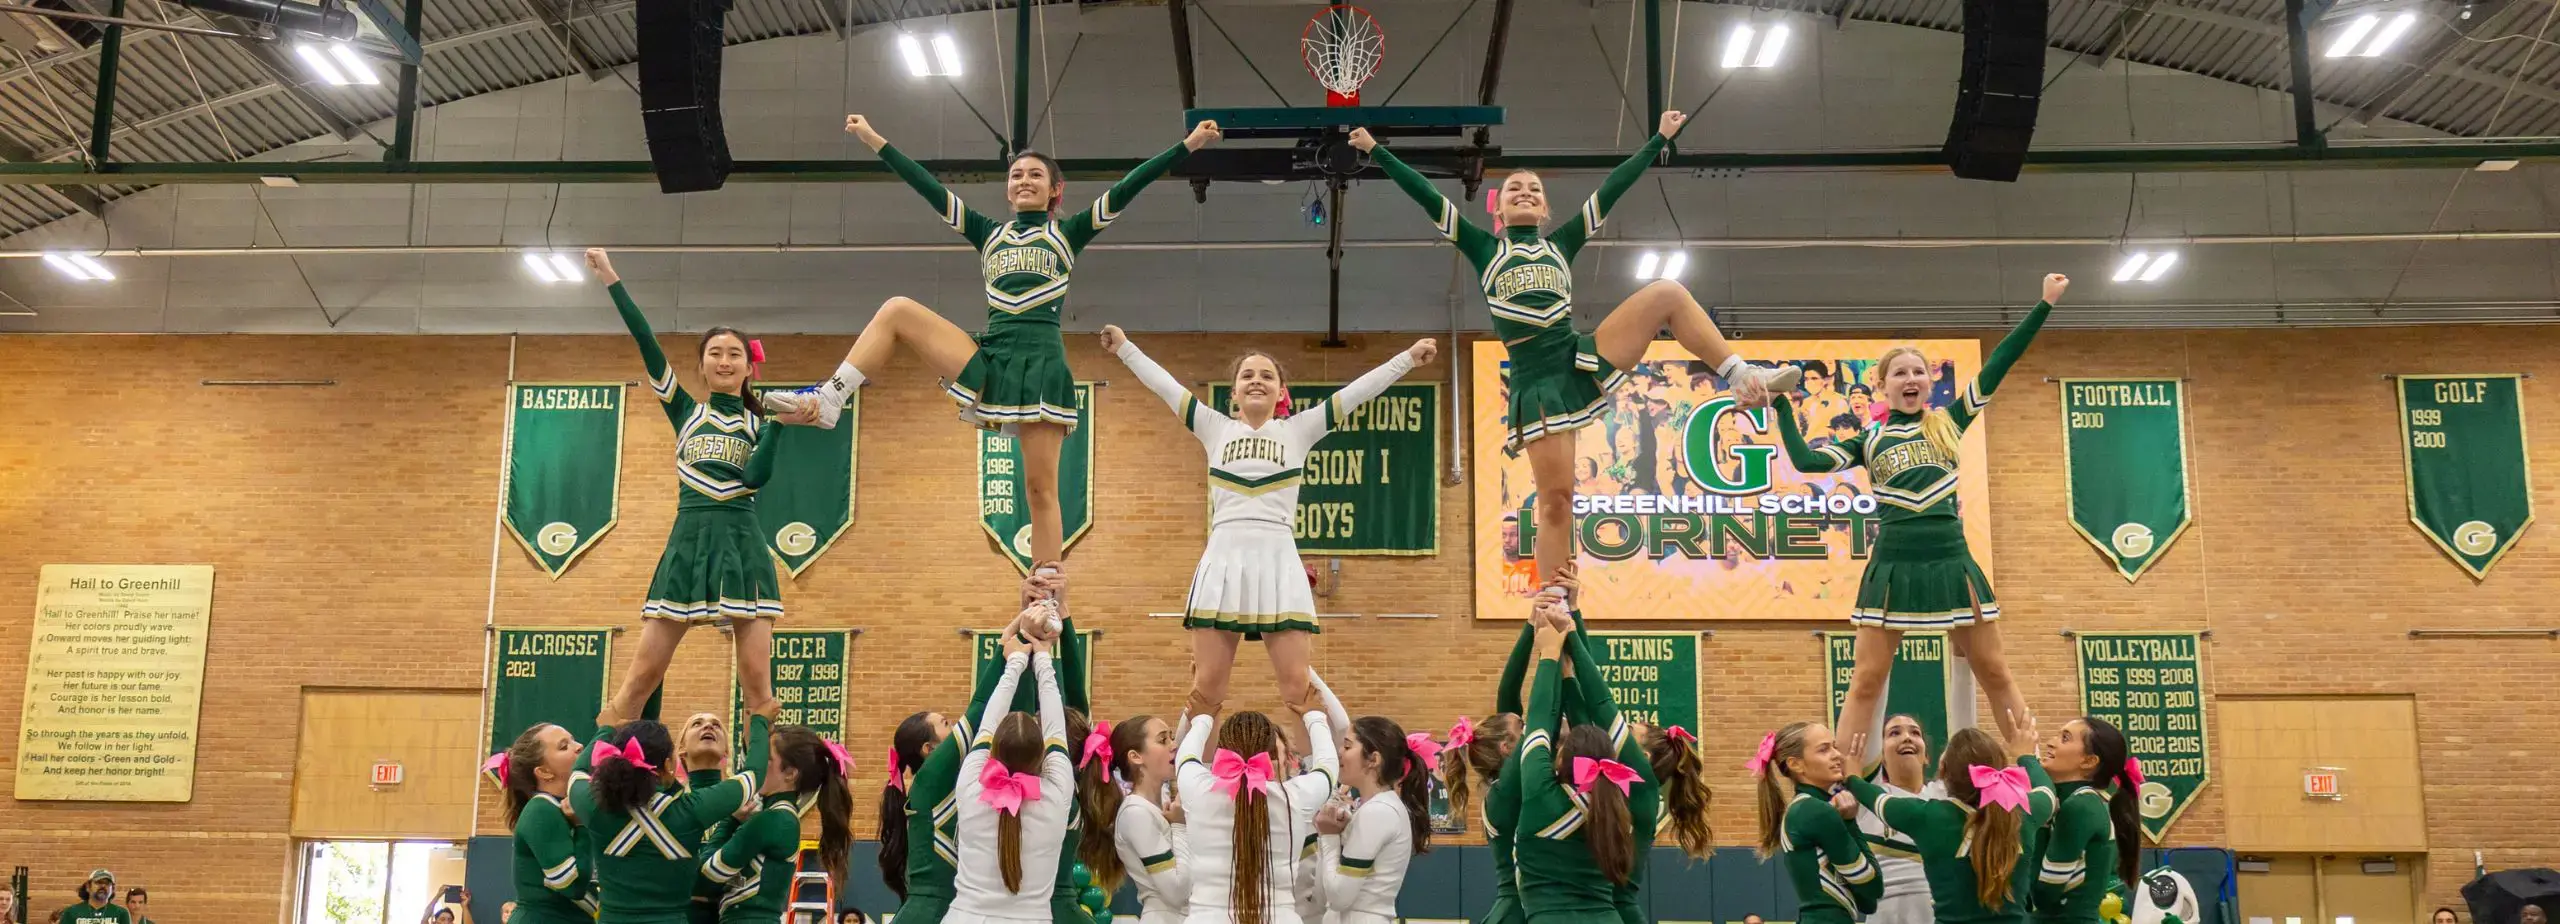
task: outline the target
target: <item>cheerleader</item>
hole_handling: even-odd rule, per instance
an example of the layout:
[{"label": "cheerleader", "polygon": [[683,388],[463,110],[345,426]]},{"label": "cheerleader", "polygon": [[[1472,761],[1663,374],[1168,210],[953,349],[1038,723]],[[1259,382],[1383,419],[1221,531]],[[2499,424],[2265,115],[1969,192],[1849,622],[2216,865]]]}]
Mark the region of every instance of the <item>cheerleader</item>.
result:
[{"label": "cheerleader", "polygon": [[[1192,716],[1177,755],[1178,793],[1184,813],[1196,823],[1188,825],[1192,895],[1186,920],[1194,924],[1301,924],[1292,896],[1301,847],[1312,833],[1312,819],[1334,788],[1339,766],[1328,720],[1322,711],[1309,710],[1302,717],[1310,747],[1304,773],[1283,781],[1272,776],[1282,748],[1282,736],[1265,714],[1247,711],[1229,715],[1222,724],[1207,715]],[[1214,729],[1220,746],[1213,758],[1206,752]]]},{"label": "cheerleader", "polygon": [[1396,903],[1413,855],[1428,852],[1430,832],[1428,780],[1441,748],[1425,733],[1406,734],[1392,719],[1373,715],[1351,721],[1340,752],[1343,780],[1359,799],[1356,809],[1331,806],[1317,815],[1313,825],[1321,837],[1316,873],[1328,924],[1392,924],[1397,918]]},{"label": "cheerleader", "polygon": [[1515,873],[1525,920],[1531,924],[1616,924],[1624,919],[1620,894],[1641,884],[1635,871],[1643,858],[1632,806],[1654,802],[1656,789],[1640,770],[1616,759],[1627,752],[1600,725],[1569,724],[1559,736],[1561,668],[1571,624],[1554,601],[1541,601],[1534,631],[1536,664],[1524,735],[1504,776],[1518,778],[1519,812],[1513,843]]},{"label": "cheerleader", "polygon": [[1366,153],[1431,216],[1438,230],[1474,264],[1498,335],[1509,349],[1508,452],[1526,447],[1536,492],[1536,562],[1541,578],[1575,556],[1572,510],[1575,440],[1543,438],[1573,432],[1598,420],[1608,396],[1644,358],[1658,331],[1668,327],[1684,348],[1716,369],[1747,408],[1765,405],[1772,393],[1794,389],[1802,374],[1792,366],[1769,368],[1746,365],[1691,294],[1675,281],[1661,280],[1645,285],[1602,320],[1592,335],[1576,334],[1571,321],[1574,258],[1601,227],[1609,211],[1684,126],[1684,114],[1663,112],[1656,134],[1609,175],[1572,220],[1548,236],[1539,235],[1549,215],[1547,194],[1537,174],[1520,169],[1505,176],[1498,197],[1499,234],[1476,227],[1426,179],[1360,128],[1350,133],[1349,142]]},{"label": "cheerleader", "polygon": [[1844,819],[1843,803],[1855,808],[1844,796],[1836,801],[1827,793],[1847,775],[1846,759],[1828,728],[1817,723],[1797,722],[1765,736],[1746,767],[1756,780],[1760,859],[1781,856],[1799,902],[1797,924],[1847,924],[1875,910],[1882,887],[1871,850]]},{"label": "cheerleader", "polygon": [[842,887],[851,883],[845,866],[850,845],[851,796],[848,782],[853,760],[841,745],[801,726],[786,725],[773,730],[759,810],[736,826],[700,865],[702,878],[726,886],[718,902],[720,924],[778,924],[791,900],[801,841],[802,819],[814,809],[820,820],[819,854],[829,876]]},{"label": "cheerleader", "polygon": [[572,776],[569,803],[599,849],[595,874],[599,883],[601,924],[675,924],[686,921],[704,833],[719,819],[739,811],[759,789],[769,755],[767,740],[777,704],[769,700],[764,710],[751,714],[743,768],[735,777],[705,788],[691,789],[674,769],[675,747],[664,725],[645,718],[600,731],[587,752],[583,769]]},{"label": "cheerleader", "polygon": [[1173,409],[1208,452],[1212,531],[1190,587],[1183,624],[1193,638],[1193,682],[1187,712],[1196,716],[1220,713],[1239,641],[1263,640],[1278,675],[1283,701],[1296,711],[1307,709],[1307,675],[1316,625],[1312,595],[1294,541],[1294,518],[1302,468],[1314,447],[1355,411],[1398,379],[1436,357],[1436,341],[1427,338],[1294,416],[1286,405],[1287,387],[1277,361],[1266,353],[1248,352],[1235,361],[1232,407],[1223,410],[1202,405],[1189,390],[1138,349],[1117,326],[1104,326],[1100,342]]},{"label": "cheerleader", "polygon": [[[1442,780],[1449,790],[1453,809],[1463,811],[1477,785],[1485,790],[1480,811],[1494,868],[1495,898],[1479,924],[1519,924],[1523,920],[1514,865],[1514,836],[1519,808],[1518,779],[1505,772],[1523,730],[1524,690],[1541,610],[1533,605],[1533,618],[1524,623],[1497,685],[1495,712],[1479,724],[1462,718],[1450,731],[1448,748],[1458,750],[1461,759],[1443,761]],[[1564,677],[1565,700],[1575,721],[1610,728],[1616,724],[1615,706],[1603,686],[1579,684],[1573,676]],[[1556,582],[1572,582],[1577,568],[1570,562],[1557,572]],[[1552,584],[1543,594],[1561,602],[1564,591]]]},{"label": "cheerleader", "polygon": [[580,828],[563,810],[581,753],[579,742],[563,727],[542,723],[524,731],[505,751],[493,757],[486,766],[506,793],[503,814],[514,836],[512,867],[517,900],[515,913],[504,924],[592,924],[597,910],[595,878],[579,863]]},{"label": "cheerleader", "polygon": [[945,383],[946,393],[961,406],[963,421],[1020,437],[1032,526],[1027,544],[1035,561],[1056,561],[1064,555],[1058,488],[1058,459],[1066,435],[1079,423],[1074,382],[1058,327],[1077,253],[1121,215],[1139,192],[1195,151],[1221,138],[1216,122],[1200,122],[1183,141],[1142,164],[1099,197],[1090,209],[1060,221],[1055,215],[1064,195],[1063,175],[1056,160],[1027,150],[1011,157],[1006,187],[1014,217],[1004,222],[973,211],[921,166],[897,150],[859,114],[846,117],[845,128],[875,152],[979,252],[989,321],[984,332],[973,337],[912,298],[892,297],[867,324],[835,374],[821,385],[774,398],[786,421],[832,428],[854,389],[886,366],[901,342],[916,352]]},{"label": "cheerleader", "polygon": [[[1932,924],[1933,916],[1929,885],[1911,838],[1887,826],[1879,815],[1861,808],[1857,821],[1862,836],[1873,849],[1875,862],[1882,877],[1882,894],[1867,924]],[[1942,799],[1946,796],[1944,784],[1931,779],[1925,732],[1914,715],[1896,714],[1885,718],[1881,786],[1892,796]]]},{"label": "cheerleader", "polygon": [[1186,857],[1187,827],[1180,802],[1167,796],[1173,781],[1178,740],[1171,725],[1157,717],[1142,715],[1123,720],[1107,737],[1106,770],[1128,784],[1129,793],[1116,807],[1111,828],[1112,853],[1107,857],[1088,855],[1087,865],[1096,884],[1111,894],[1124,878],[1133,884],[1141,907],[1140,924],[1177,924],[1187,917],[1191,888]]},{"label": "cheerleader", "polygon": [[2044,764],[2054,781],[2058,804],[2040,851],[2042,861],[2033,891],[2035,919],[2042,924],[2096,924],[2105,918],[2100,909],[2106,898],[2138,880],[2139,830],[2138,800],[2144,781],[2138,760],[2130,755],[2124,733],[2104,719],[2086,715],[2068,722],[2043,748]]},{"label": "cheerleader", "polygon": [[[1054,879],[1039,875],[1057,866],[1074,796],[1073,764],[1066,753],[1064,708],[1048,641],[1031,642],[1009,632],[1004,643],[1005,665],[960,768],[957,807],[960,849],[955,895],[945,921],[965,923],[1051,924]],[[1026,665],[1034,670],[1040,707],[1036,717],[1009,709]]]},{"label": "cheerleader", "polygon": [[[677,748],[685,768],[687,785],[697,789],[715,785],[725,779],[731,756],[724,725],[719,715],[707,712],[695,714],[688,718],[677,741]],[[689,908],[688,921],[692,924],[717,924],[722,914],[722,898],[728,884],[707,878],[697,878]],[[740,819],[734,815],[721,818],[703,837],[699,853],[705,857],[719,851],[739,827]],[[643,718],[657,718],[648,710],[644,709]]]},{"label": "cheerleader", "polygon": [[2054,807],[2054,790],[2038,758],[2032,715],[2020,715],[2008,724],[2019,729],[2004,748],[1982,729],[1964,728],[1953,734],[1939,763],[1938,778],[1948,793],[1944,800],[1896,796],[1861,776],[1849,775],[1842,781],[1858,803],[1883,818],[1888,827],[1908,835],[1918,850],[1931,891],[1935,920],[1941,924],[2020,924],[2027,919],[2027,905],[2039,865],[2029,857],[2027,839],[2045,824]]},{"label": "cheerleader", "polygon": [[1929,408],[1933,364],[1912,346],[1889,349],[1875,367],[1889,413],[1883,423],[1847,440],[1811,449],[1785,396],[1778,396],[1776,417],[1790,462],[1802,473],[1824,473],[1866,466],[1877,498],[1885,505],[1876,543],[1864,571],[1852,617],[1857,632],[1855,664],[1839,727],[1866,741],[1883,701],[1901,632],[1946,630],[1954,651],[1965,658],[1998,717],[2003,735],[2015,737],[2007,717],[2026,714],[2026,707],[2006,665],[1996,622],[2000,614],[1990,583],[1970,553],[1956,507],[1962,433],[1984,410],[2012,365],[2023,354],[2070,283],[2065,275],[2044,276],[2041,301],[1990,353],[1973,383],[1948,408]]},{"label": "cheerleader", "polygon": [[[1324,865],[1319,859],[1321,834],[1316,820],[1328,812],[1349,812],[1356,802],[1347,785],[1337,785],[1313,814],[1307,817],[1310,827],[1304,834],[1300,846],[1296,877],[1292,884],[1292,897],[1299,921],[1313,924],[1327,920],[1327,896],[1320,872]],[[1310,669],[1308,676],[1309,686],[1327,719],[1329,729],[1340,729],[1335,742],[1338,764],[1353,721],[1338,697],[1315,671]],[[1301,771],[1301,760],[1292,742],[1283,735],[1283,773],[1293,775]]]},{"label": "cheerleader", "polygon": [[698,402],[677,380],[647,320],[618,277],[604,249],[588,249],[585,258],[595,278],[604,284],[642,354],[651,387],[676,434],[676,470],[681,487],[676,519],[648,590],[642,639],[622,686],[599,718],[599,725],[618,725],[656,695],[669,662],[690,625],[725,624],[732,628],[740,696],[751,712],[774,704],[769,667],[772,623],[782,615],[778,580],[755,514],[755,494],[771,475],[773,442],[763,440],[762,408],[750,382],[761,356],[761,344],[728,327],[711,327],[703,336],[697,359],[710,396]]}]

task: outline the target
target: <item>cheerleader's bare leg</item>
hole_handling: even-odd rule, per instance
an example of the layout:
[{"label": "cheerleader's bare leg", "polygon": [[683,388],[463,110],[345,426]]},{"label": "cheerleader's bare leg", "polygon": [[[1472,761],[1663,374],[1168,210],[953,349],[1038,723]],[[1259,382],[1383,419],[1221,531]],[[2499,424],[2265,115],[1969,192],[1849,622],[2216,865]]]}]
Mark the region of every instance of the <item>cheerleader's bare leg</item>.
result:
[{"label": "cheerleader's bare leg", "polygon": [[740,693],[746,712],[752,714],[767,706],[774,698],[771,670],[773,619],[739,619],[731,624]]},{"label": "cheerleader's bare leg", "polygon": [[2027,707],[2006,663],[1997,621],[1978,621],[1971,625],[1955,627],[1949,637],[1966,652],[1975,679],[1993,710],[1993,716],[2005,740],[2013,735],[2015,720],[2027,714]]},{"label": "cheerleader's bare leg", "polygon": [[1539,584],[1544,585],[1562,564],[1576,561],[1577,540],[1572,514],[1574,495],[1573,472],[1579,429],[1542,436],[1527,443],[1523,450],[1531,464],[1534,493],[1535,529],[1534,547]]},{"label": "cheerleader's bare leg", "polygon": [[1062,517],[1059,484],[1060,455],[1069,430],[1063,423],[1022,423],[1016,437],[1020,443],[1026,501],[1031,522],[1030,543],[1033,561],[1060,562],[1063,555]]},{"label": "cheerleader's bare leg", "polygon": [[598,719],[600,725],[618,725],[639,716],[645,702],[661,685],[674,653],[687,633],[689,624],[678,620],[651,618],[643,620],[640,644],[635,647],[630,669],[626,673],[623,683]]},{"label": "cheerleader's bare leg", "polygon": [[1888,689],[1895,656],[1901,639],[1899,632],[1876,626],[1860,626],[1856,628],[1854,668],[1835,734],[1846,741],[1862,736],[1865,742],[1853,772],[1862,772],[1873,765],[1881,747],[1880,727],[1882,706]]},{"label": "cheerleader's bare leg", "polygon": [[1224,701],[1228,693],[1232,669],[1242,637],[1240,633],[1224,631],[1212,628],[1189,629],[1193,648],[1192,683],[1185,714],[1189,716],[1222,716]]}]

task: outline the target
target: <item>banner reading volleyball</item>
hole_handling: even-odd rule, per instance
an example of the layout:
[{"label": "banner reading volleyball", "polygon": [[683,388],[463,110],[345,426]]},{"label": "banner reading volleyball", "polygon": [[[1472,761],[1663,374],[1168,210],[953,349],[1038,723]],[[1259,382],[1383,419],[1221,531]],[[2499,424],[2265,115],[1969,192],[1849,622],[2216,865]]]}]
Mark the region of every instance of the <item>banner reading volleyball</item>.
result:
[{"label": "banner reading volleyball", "polygon": [[[775,631],[772,636],[771,676],[774,693],[782,708],[777,724],[804,726],[831,740],[843,741],[850,658],[848,629]],[[733,670],[732,728],[744,728],[745,715],[744,695]]]},{"label": "banner reading volleyball", "polygon": [[[980,430],[979,435],[979,474],[982,526],[996,547],[1021,571],[1027,574],[1033,562],[1030,540],[1031,520],[1018,440],[994,431]],[[1070,548],[1090,529],[1094,418],[1093,383],[1081,382],[1075,387],[1080,424],[1068,435],[1061,449],[1059,465],[1062,551]]]},{"label": "banner reading volleyball", "polygon": [[[795,578],[850,527],[854,516],[860,394],[857,389],[849,398],[835,428],[768,426],[760,438],[774,441],[772,476],[757,494],[758,515],[771,552]],[[759,392],[795,389],[788,384],[758,384]]]},{"label": "banner reading volleyball", "polygon": [[[1930,757],[1942,753],[1951,730],[1948,651],[1945,633],[1934,632],[1902,632],[1881,715],[1910,714],[1921,723]],[[1855,661],[1855,632],[1824,632],[1823,637],[1829,693],[1828,720],[1836,724],[1851,683]]]},{"label": "banner reading volleyball", "polygon": [[618,522],[618,481],[622,458],[624,384],[616,382],[511,384],[504,456],[504,520],[507,530],[554,580]]},{"label": "banner reading volleyball", "polygon": [[[1333,429],[1308,456],[1298,498],[1295,528],[1296,545],[1301,552],[1314,554],[1419,556],[1437,554],[1440,382],[1391,384],[1380,396],[1341,415]],[[1303,410],[1334,393],[1343,383],[1292,383],[1287,388],[1296,407]],[[1210,406],[1228,408],[1232,385],[1217,382],[1210,388]]]},{"label": "banner reading volleyball", "polygon": [[1695,632],[1594,632],[1588,633],[1592,655],[1616,706],[1627,720],[1655,727],[1677,726],[1701,735],[1702,704],[1699,693],[1699,635]]},{"label": "banner reading volleyball", "polygon": [[2192,803],[2209,779],[2207,730],[2198,632],[2082,633],[2076,637],[2083,713],[2109,721],[2124,734],[2130,755],[2139,760],[2144,778],[2138,804],[2142,828],[2153,843],[2161,843],[2167,827]]},{"label": "banner reading volleyball", "polygon": [[2518,374],[2452,376],[2400,376],[2398,382],[2402,439],[2412,523],[2476,580],[2482,579],[2532,522],[2531,489]]},{"label": "banner reading volleyball", "polygon": [[[1579,538],[1583,612],[1593,621],[1680,620],[1844,620],[1850,612],[1881,514],[1864,468],[1812,476],[1796,471],[1784,456],[1771,409],[1742,413],[1712,367],[1663,340],[1608,398],[1596,423],[1572,434],[1578,436],[1573,507]],[[1500,341],[1476,342],[1469,395],[1474,484],[1476,612],[1480,618],[1525,619],[1536,586],[1530,460],[1502,452],[1508,398],[1506,353]],[[1916,345],[1935,366],[1931,406],[1951,405],[1977,371],[1982,347],[1975,340],[1748,341],[1744,351],[1756,362],[1797,362],[1806,372],[1794,406],[1814,448],[1853,437],[1874,422],[1872,371],[1888,347]],[[1958,500],[1973,554],[1987,573],[1992,570],[1985,420],[1973,424],[1960,452]]]},{"label": "banner reading volleyball", "polygon": [[509,629],[498,629],[489,697],[488,752],[503,752],[523,730],[538,724],[552,724],[571,730],[591,727],[607,696],[607,676],[613,628]]},{"label": "banner reading volleyball", "polygon": [[2070,516],[2074,529],[2100,551],[2129,583],[2138,579],[2186,529],[2191,520],[2181,380],[2171,379],[2065,379],[2060,382]]}]

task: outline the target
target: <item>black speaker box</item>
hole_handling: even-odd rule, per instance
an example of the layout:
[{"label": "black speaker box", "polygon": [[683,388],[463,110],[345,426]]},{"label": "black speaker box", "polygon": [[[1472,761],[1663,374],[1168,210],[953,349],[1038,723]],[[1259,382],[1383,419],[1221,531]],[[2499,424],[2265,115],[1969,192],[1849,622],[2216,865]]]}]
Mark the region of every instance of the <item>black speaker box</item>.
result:
[{"label": "black speaker box", "polygon": [[662,192],[673,193],[719,189],[733,166],[720,113],[720,81],[728,0],[640,0],[637,17],[640,82],[645,134]]},{"label": "black speaker box", "polygon": [[2044,73],[2047,9],[2045,0],[1966,0],[1964,6],[1963,57],[1959,91],[1944,149],[1954,174],[1962,178],[2014,182],[2021,169],[2034,131]]}]

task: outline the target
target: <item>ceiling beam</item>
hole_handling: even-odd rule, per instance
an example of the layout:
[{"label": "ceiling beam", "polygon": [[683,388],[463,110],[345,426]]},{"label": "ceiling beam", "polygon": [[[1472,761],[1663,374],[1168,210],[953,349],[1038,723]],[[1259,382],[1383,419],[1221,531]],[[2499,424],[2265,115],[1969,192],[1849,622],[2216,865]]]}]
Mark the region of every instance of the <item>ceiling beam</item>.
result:
[{"label": "ceiling beam", "polygon": [[2422,61],[2396,77],[2374,96],[2373,101],[2358,109],[2354,115],[2358,124],[2368,126],[2385,115],[2428,77],[2433,75],[2469,47],[2475,33],[2484,30],[2507,9],[2508,0],[2483,0],[2471,13],[2470,18],[2453,23],[2453,36],[2443,36]]},{"label": "ceiling beam", "polygon": [[2100,51],[2092,66],[2102,70],[2119,55],[2137,32],[2149,19],[2155,0],[2132,0],[2123,9],[2112,24]]},{"label": "ceiling beam", "polygon": [[[94,217],[103,217],[106,202],[95,190],[74,186],[51,186],[50,189],[80,211]],[[44,159],[12,132],[0,132],[0,160],[19,162],[36,162]]]},{"label": "ceiling beam", "polygon": [[591,82],[600,80],[609,74],[610,69],[590,57],[578,43],[567,22],[551,9],[547,0],[517,0],[518,5],[540,26],[555,48],[570,66],[583,72]]},{"label": "ceiling beam", "polygon": [[257,65],[262,72],[305,110],[342,140],[353,140],[362,134],[361,125],[310,90],[298,80],[293,66],[273,42],[240,39],[238,45]]},{"label": "ceiling beam", "polygon": [[[211,117],[209,112],[291,91],[286,86],[270,83],[256,85],[201,103],[194,103],[137,120],[120,120],[111,131],[111,137],[146,131],[193,117]],[[74,144],[39,153],[30,162],[56,162],[79,153],[84,149],[84,144]],[[0,151],[0,158],[18,160]]]}]

